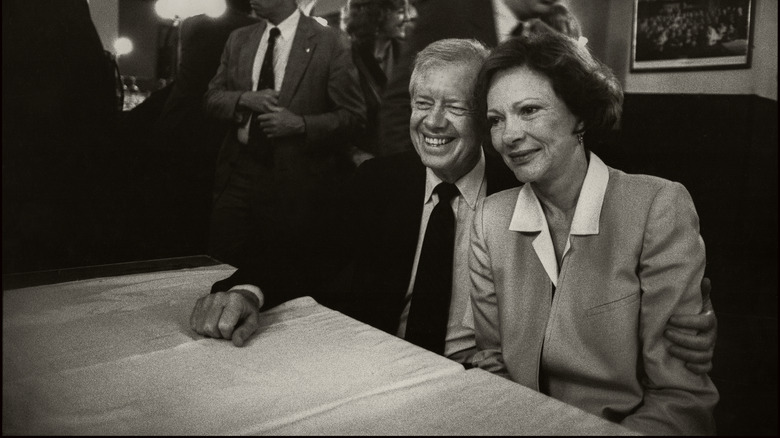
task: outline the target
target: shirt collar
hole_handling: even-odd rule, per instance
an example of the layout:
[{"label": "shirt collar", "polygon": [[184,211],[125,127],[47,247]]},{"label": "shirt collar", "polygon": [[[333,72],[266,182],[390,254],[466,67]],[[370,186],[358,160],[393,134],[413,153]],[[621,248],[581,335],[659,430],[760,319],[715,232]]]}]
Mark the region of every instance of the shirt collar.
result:
[{"label": "shirt collar", "polygon": [[[596,155],[591,152],[589,165],[577,203],[569,235],[590,235],[599,233],[599,219],[608,182],[609,174],[608,168]],[[541,205],[532,188],[532,184],[525,184],[520,190],[509,228],[511,231],[528,232],[537,232],[545,229],[546,221]]]},{"label": "shirt collar", "polygon": [[[475,208],[484,179],[485,171],[485,159],[484,152],[480,149],[480,157],[478,162],[470,171],[455,182],[455,184],[459,191],[461,196],[467,203],[471,209]],[[425,203],[431,202],[434,188],[440,183],[443,182],[431,169],[426,167],[426,174]]]},{"label": "shirt collar", "polygon": [[274,27],[279,28],[280,32],[280,36],[283,40],[288,41],[292,40],[298,24],[301,14],[300,10],[296,9],[293,13],[280,23],[276,26],[275,26],[269,22],[266,28],[265,32],[266,34],[270,33],[270,29]]}]

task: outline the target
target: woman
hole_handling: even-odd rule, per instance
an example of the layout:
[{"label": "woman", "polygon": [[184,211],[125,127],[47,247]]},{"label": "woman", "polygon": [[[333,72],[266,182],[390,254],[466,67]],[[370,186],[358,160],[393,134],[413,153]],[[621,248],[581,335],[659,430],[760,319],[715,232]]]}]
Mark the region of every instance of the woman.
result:
[{"label": "woman", "polygon": [[640,432],[652,434],[714,434],[712,411],[719,397],[709,377],[688,372],[683,362],[670,356],[662,333],[666,322],[673,313],[697,313],[702,305],[698,287],[705,267],[705,253],[692,200],[683,185],[651,176],[629,175],[609,167],[585,148],[583,134],[597,135],[611,129],[619,116],[623,94],[613,74],[570,38],[555,32],[540,32],[504,42],[487,59],[480,74],[478,95],[489,119],[492,142],[523,187],[494,194],[477,208],[472,235],[471,277],[475,287],[472,296],[478,352],[473,364]]},{"label": "woman", "polygon": [[363,158],[369,157],[364,153],[376,154],[378,113],[383,91],[399,57],[402,42],[405,38],[409,19],[408,15],[409,7],[406,0],[350,0],[347,14],[345,18],[346,30],[352,40],[352,50],[353,60],[359,72],[361,86],[367,106],[367,117],[368,123],[366,135],[358,140],[356,146],[360,150],[352,152]]}]

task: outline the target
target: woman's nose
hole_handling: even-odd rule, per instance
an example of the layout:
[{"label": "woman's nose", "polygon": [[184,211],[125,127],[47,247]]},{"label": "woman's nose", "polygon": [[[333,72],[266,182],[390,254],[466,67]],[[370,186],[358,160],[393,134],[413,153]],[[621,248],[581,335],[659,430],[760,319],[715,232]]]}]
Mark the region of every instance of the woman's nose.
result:
[{"label": "woman's nose", "polygon": [[524,139],[526,133],[524,127],[520,121],[514,120],[509,119],[506,123],[502,136],[502,141],[505,145],[510,146]]}]

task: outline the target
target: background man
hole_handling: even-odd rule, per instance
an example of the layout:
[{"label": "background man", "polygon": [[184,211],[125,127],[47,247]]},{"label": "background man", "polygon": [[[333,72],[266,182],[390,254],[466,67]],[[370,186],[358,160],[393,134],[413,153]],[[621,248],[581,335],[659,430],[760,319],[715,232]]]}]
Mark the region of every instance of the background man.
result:
[{"label": "background man", "polygon": [[301,13],[294,0],[252,0],[251,5],[257,16],[264,18],[260,23],[238,29],[231,34],[225,46],[221,62],[205,96],[205,110],[211,116],[234,123],[222,145],[217,163],[210,234],[210,255],[241,268],[250,257],[261,261],[264,278],[260,287],[312,282],[323,270],[313,248],[327,247],[321,241],[331,236],[321,232],[335,216],[330,203],[350,165],[345,153],[342,164],[340,149],[346,142],[346,138],[365,122],[365,108],[347,38],[336,29],[325,27]]}]

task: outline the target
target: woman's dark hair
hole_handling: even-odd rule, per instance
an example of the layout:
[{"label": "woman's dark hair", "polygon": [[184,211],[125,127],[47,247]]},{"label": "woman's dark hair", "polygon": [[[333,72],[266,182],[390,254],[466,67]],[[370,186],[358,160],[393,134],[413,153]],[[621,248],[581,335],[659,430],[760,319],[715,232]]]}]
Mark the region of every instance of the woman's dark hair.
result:
[{"label": "woman's dark hair", "polygon": [[586,48],[573,39],[559,32],[548,28],[543,30],[507,40],[496,48],[485,61],[480,72],[476,89],[476,99],[480,113],[484,117],[487,111],[487,95],[491,84],[496,74],[502,71],[518,67],[526,67],[549,78],[555,93],[566,105],[570,111],[584,122],[583,132],[598,135],[608,133],[619,119],[622,107],[623,94],[619,83],[610,69],[591,56]]},{"label": "woman's dark hair", "polygon": [[377,32],[381,29],[388,14],[405,6],[404,0],[350,0],[348,5],[347,22],[346,30],[349,35],[359,43],[373,44]]}]

